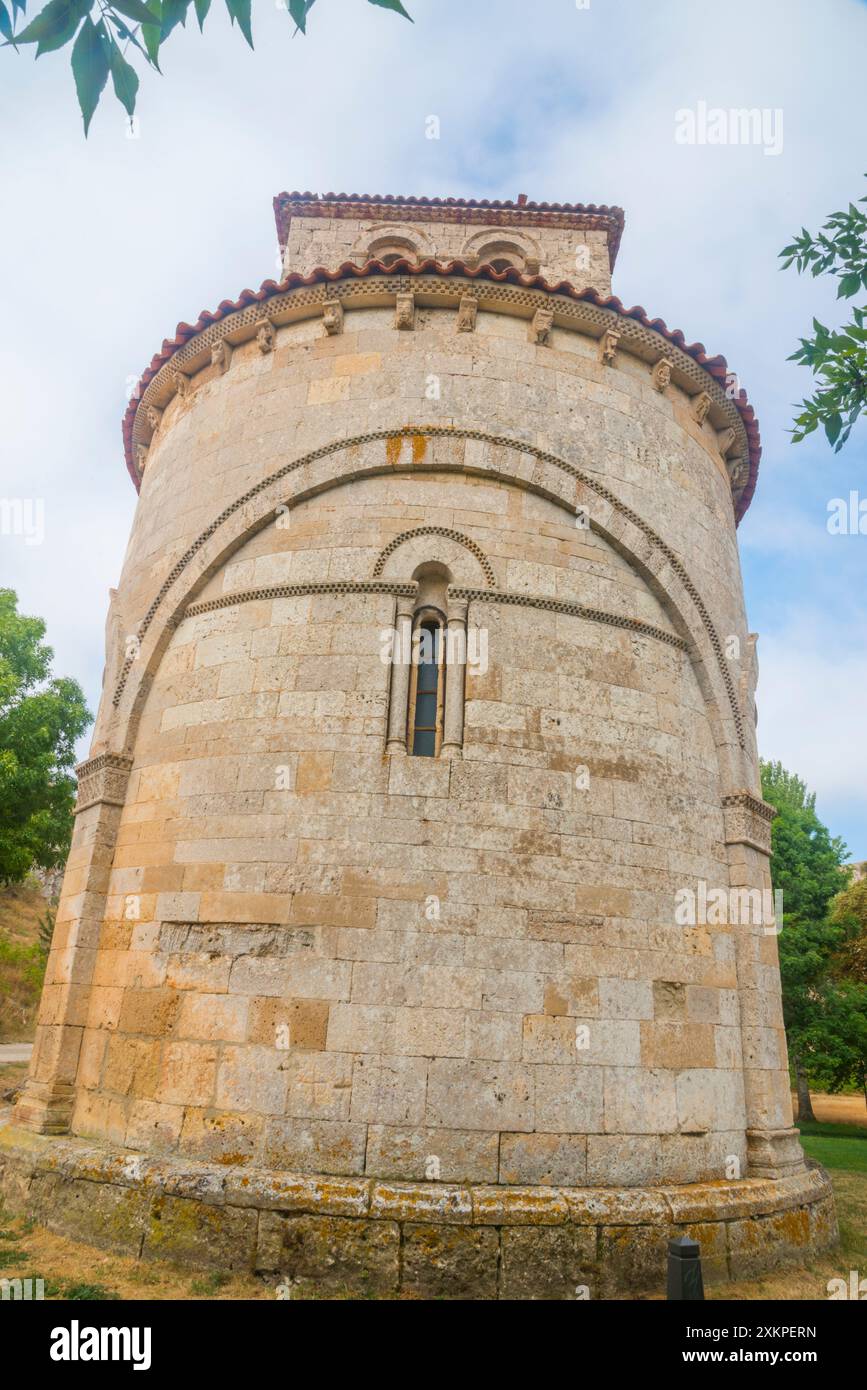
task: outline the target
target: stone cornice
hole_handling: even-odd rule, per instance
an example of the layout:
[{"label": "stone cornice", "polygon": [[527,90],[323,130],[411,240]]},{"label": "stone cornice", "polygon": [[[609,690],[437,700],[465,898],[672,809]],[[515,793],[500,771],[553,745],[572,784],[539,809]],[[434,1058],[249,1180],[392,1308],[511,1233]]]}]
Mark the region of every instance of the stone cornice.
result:
[{"label": "stone cornice", "polygon": [[552,314],[553,326],[581,332],[599,341],[616,331],[618,350],[644,361],[652,372],[663,357],[669,365],[671,381],[695,401],[708,396],[707,412],[718,438],[729,439],[727,465],[737,521],[743,515],[753,494],[761,451],[757,423],[744,391],[732,396],[725,358],[708,358],[701,344],[687,345],[683,335],[637,308],[627,310],[616,298],[603,299],[593,290],[577,290],[565,281],[553,286],[539,277],[527,277],[514,270],[498,272],[485,266],[474,269],[460,262],[411,264],[408,260],[390,268],[374,261],[363,267],[346,264],[337,271],[316,270],[306,277],[292,275],[281,286],[270,280],[256,293],[248,290],[236,303],[224,302],[217,314],[201,316],[196,325],[179,325],[177,336],[154,359],[131,400],[123,423],[127,465],[138,488],[140,481],[139,450],[147,450],[154,431],[152,408],[161,412],[182,387],[194,404],[191,377],[211,364],[213,348],[224,342],[231,349],[259,336],[264,322],[273,330],[293,322],[324,315],[326,304],[339,306],[341,316],[355,308],[396,306],[400,297],[412,293],[415,306],[454,309],[458,316],[462,299],[471,292],[479,310],[508,313],[533,321],[540,311]]},{"label": "stone cornice", "polygon": [[678,635],[641,620],[588,607],[578,602],[492,589],[473,588],[450,585],[448,590],[449,598],[499,603],[527,607],[569,615],[622,629],[657,640],[685,652],[689,650],[689,644]]},{"label": "stone cornice", "polygon": [[184,618],[192,617],[249,602],[324,594],[340,594],[344,593],[373,594],[413,597],[417,590],[417,582],[402,583],[375,580],[371,581],[327,581],[267,586],[260,588],[227,593],[215,599],[191,604],[185,609]]},{"label": "stone cornice", "polygon": [[[619,628],[657,640],[685,652],[689,650],[687,641],[677,635],[644,621],[588,607],[577,602],[498,590],[449,585],[448,592],[449,600],[468,601],[475,600],[521,606],[573,616]],[[418,584],[377,581],[323,581],[317,582],[269,586],[225,594],[215,599],[192,604],[185,610],[184,617],[189,618],[250,602],[320,594],[387,594],[414,598]]]}]

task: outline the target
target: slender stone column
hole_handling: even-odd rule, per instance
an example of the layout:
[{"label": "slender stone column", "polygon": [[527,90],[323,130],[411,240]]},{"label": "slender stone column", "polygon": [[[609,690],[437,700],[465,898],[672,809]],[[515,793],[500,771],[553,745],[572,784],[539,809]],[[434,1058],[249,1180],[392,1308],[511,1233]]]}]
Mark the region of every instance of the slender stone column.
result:
[{"label": "slender stone column", "polygon": [[466,600],[449,600],[447,613],[445,695],[445,702],[441,756],[445,758],[454,758],[462,755],[467,645],[467,620],[468,604]]},{"label": "slender stone column", "polygon": [[735,944],[743,1061],[742,1066],[746,1115],[748,1176],[777,1179],[804,1168],[803,1156],[793,1124],[790,1086],[778,963],[777,930],[765,900],[772,898],[769,869],[770,827],[774,809],[744,788],[724,796],[725,839],[728,849],[731,888],[746,905],[746,894],[759,891],[763,898],[763,921],[740,920],[732,927]]},{"label": "slender stone column", "polygon": [[411,663],[406,659],[411,651],[412,623],[415,600],[412,596],[397,596],[395,609],[396,650],[393,654],[391,672],[386,752],[388,756],[407,754],[407,728],[408,704]]},{"label": "slender stone column", "polygon": [[119,822],[132,760],[121,755],[103,754],[77,767],[78,789],[75,826],[49,956],[29,1074],[14,1112],[14,1124],[42,1133],[56,1134],[68,1132],[74,1099],[74,1090],[81,1042],[87,1018],[92,978],[105,910],[107,890]]}]

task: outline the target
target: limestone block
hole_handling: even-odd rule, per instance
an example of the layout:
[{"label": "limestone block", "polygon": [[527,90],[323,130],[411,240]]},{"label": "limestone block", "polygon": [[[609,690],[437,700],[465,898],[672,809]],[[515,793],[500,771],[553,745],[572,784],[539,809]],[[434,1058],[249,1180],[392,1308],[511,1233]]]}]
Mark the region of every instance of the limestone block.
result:
[{"label": "limestone block", "polygon": [[597,1296],[598,1274],[596,1264],[596,1234],[594,1229],[567,1226],[562,1228],[512,1228],[503,1232],[502,1247],[502,1283],[500,1297],[508,1299],[583,1300]]},{"label": "limestone block", "polygon": [[546,1186],[583,1186],[587,1179],[587,1157],[588,1139],[585,1135],[536,1133],[532,1134],[502,1134],[500,1144],[499,1181],[513,1184],[538,1184]]},{"label": "limestone block", "polygon": [[642,1067],[604,1068],[605,1132],[611,1134],[660,1134],[672,1132],[677,1126],[676,1090],[674,1073],[667,1071]]},{"label": "limestone block", "polygon": [[430,1063],[425,1113],[429,1125],[451,1128],[485,1130],[529,1130],[533,1128],[533,1069],[515,1063],[449,1059],[438,1059]]},{"label": "limestone block", "polygon": [[348,1176],[364,1172],[367,1129],[365,1125],[328,1120],[302,1119],[295,1117],[274,1116],[266,1121],[261,1161],[268,1168],[303,1173],[321,1173]]},{"label": "limestone block", "polygon": [[408,1056],[372,1056],[357,1056],[352,1073],[351,1117],[353,1121],[402,1126],[420,1123],[424,1119],[428,1069],[427,1059]]},{"label": "limestone block", "polygon": [[497,1180],[499,1136],[474,1130],[450,1130],[443,1128],[405,1129],[393,1126],[371,1125],[368,1130],[367,1171],[378,1176],[409,1181],[435,1180],[445,1182],[489,1182]]},{"label": "limestone block", "polygon": [[404,1229],[402,1256],[402,1289],[421,1297],[438,1299],[497,1298],[496,1261],[499,1240],[495,1230],[456,1226],[439,1227],[418,1223],[407,1223]]},{"label": "limestone block", "polygon": [[579,1134],[590,1134],[603,1130],[603,1092],[605,1069],[600,1066],[559,1066],[533,1067],[535,1079],[535,1127],[542,1132],[573,1132]]},{"label": "limestone block", "polygon": [[296,1288],[301,1296],[310,1289],[355,1294],[396,1292],[398,1284],[399,1229],[396,1223],[351,1220],[347,1218],[303,1215],[285,1216],[277,1211],[261,1214],[254,1267],[261,1272],[278,1274]]},{"label": "limestone block", "polygon": [[229,1207],[208,1207],[187,1199],[164,1196],[154,1199],[145,1231],[141,1254],[142,1259],[167,1259],[178,1264],[226,1271],[252,1269],[256,1243],[256,1213]]}]

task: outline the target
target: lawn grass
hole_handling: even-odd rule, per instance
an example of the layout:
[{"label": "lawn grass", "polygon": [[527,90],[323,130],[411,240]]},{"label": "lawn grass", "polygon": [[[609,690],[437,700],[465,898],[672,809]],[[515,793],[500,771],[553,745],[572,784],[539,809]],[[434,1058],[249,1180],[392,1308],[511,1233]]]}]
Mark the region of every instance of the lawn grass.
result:
[{"label": "lawn grass", "polygon": [[867,1173],[867,1128],[856,1124],[834,1123],[819,1120],[814,1122],[801,1122],[799,1126],[802,1145],[807,1156],[827,1167],[830,1172]]}]

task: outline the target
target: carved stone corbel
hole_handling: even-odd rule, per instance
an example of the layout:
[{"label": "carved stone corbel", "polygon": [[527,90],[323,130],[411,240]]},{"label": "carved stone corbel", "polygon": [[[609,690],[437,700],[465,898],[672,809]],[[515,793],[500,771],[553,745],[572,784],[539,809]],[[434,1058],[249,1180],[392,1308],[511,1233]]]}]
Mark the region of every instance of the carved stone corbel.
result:
[{"label": "carved stone corbel", "polygon": [[395,322],[395,329],[409,331],[414,329],[415,323],[415,298],[412,292],[398,293],[396,299]]},{"label": "carved stone corbel", "polygon": [[553,323],[553,310],[546,308],[538,308],[534,315],[529,327],[529,341],[537,345],[549,345]]},{"label": "carved stone corbel", "polygon": [[672,372],[672,362],[667,358],[661,357],[652,368],[651,377],[653,386],[656,391],[663,393],[670,384]]},{"label": "carved stone corbel", "polygon": [[217,367],[221,374],[227,372],[231,363],[232,351],[231,345],[225,339],[221,339],[211,347],[211,364]]},{"label": "carved stone corbel", "polygon": [[185,401],[189,399],[190,393],[190,379],[187,375],[180,371],[175,371],[172,378],[172,382],[177,396],[181,401]]},{"label": "carved stone corbel", "polygon": [[743,488],[749,480],[749,460],[740,455],[725,459],[728,474],[733,489]]},{"label": "carved stone corbel", "polygon": [[771,852],[771,823],[776,814],[776,808],[744,788],[722,797],[726,845],[743,844],[769,856]]},{"label": "carved stone corbel", "polygon": [[717,432],[717,442],[718,448],[723,460],[727,460],[727,455],[734,444],[736,439],[736,430],[732,427],[727,427]]},{"label": "carved stone corbel", "polygon": [[539,275],[541,267],[540,261],[538,257],[529,256],[525,258],[524,270],[526,274],[530,276],[535,276]]},{"label": "carved stone corbel", "polygon": [[323,320],[325,331],[328,336],[335,336],[343,333],[344,321],[344,309],[342,303],[337,299],[325,300],[323,306]]},{"label": "carved stone corbel", "polygon": [[614,366],[621,336],[616,330],[610,329],[604,333],[599,341],[598,356],[601,363],[606,366]]},{"label": "carved stone corbel", "polygon": [[265,318],[256,323],[256,339],[259,350],[263,355],[273,351],[275,343],[275,331],[273,323],[269,319]]},{"label": "carved stone corbel", "polygon": [[154,433],[158,430],[162,421],[163,411],[156,406],[150,405],[146,409],[146,419]]},{"label": "carved stone corbel", "polygon": [[457,332],[473,332],[475,328],[479,301],[475,295],[469,294],[463,294],[460,300],[457,319]]},{"label": "carved stone corbel", "polygon": [[136,465],[139,476],[143,476],[146,467],[148,452],[148,446],[139,442],[136,446]]},{"label": "carved stone corbel", "polygon": [[712,402],[709,392],[703,391],[694,398],[691,407],[693,417],[699,425],[703,424],[709,412]]},{"label": "carved stone corbel", "polygon": [[97,803],[121,806],[124,804],[128,779],[133,762],[132,757],[111,753],[105,753],[76,766],[77,788],[75,815]]}]

